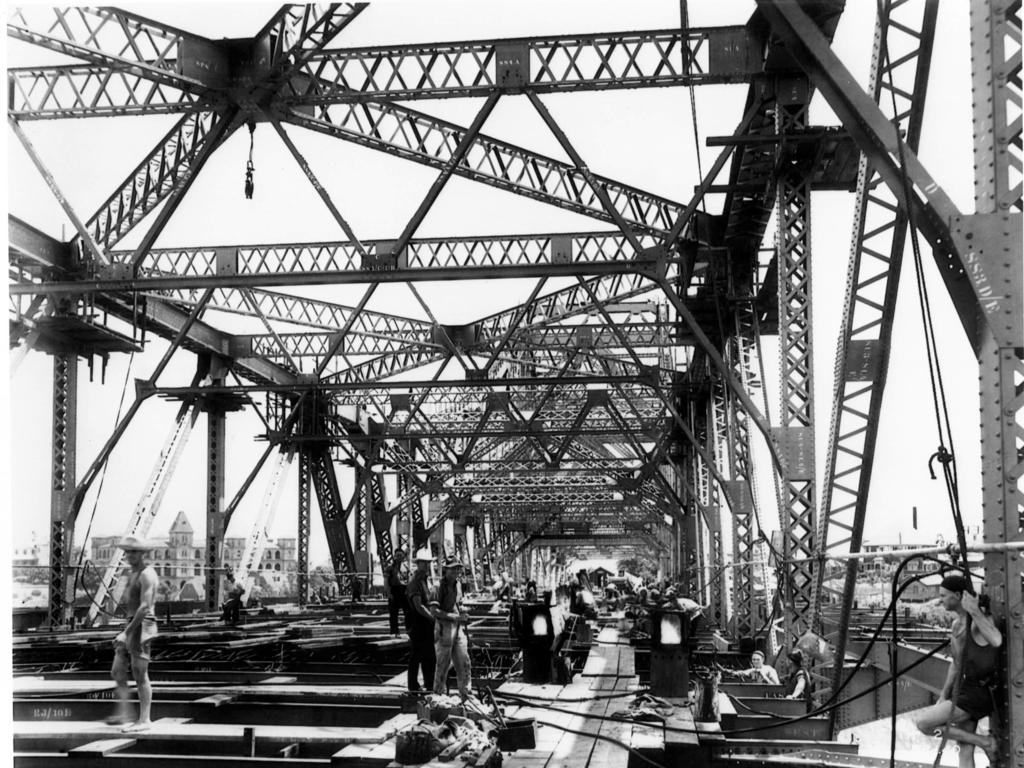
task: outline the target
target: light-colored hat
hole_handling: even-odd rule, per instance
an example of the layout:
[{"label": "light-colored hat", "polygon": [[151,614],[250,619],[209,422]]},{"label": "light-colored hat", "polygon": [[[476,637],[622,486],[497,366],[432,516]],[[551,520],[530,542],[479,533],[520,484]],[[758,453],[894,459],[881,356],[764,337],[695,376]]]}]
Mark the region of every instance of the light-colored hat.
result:
[{"label": "light-colored hat", "polygon": [[457,556],[453,555],[448,555],[442,563],[442,568],[461,568],[465,565],[459,560]]},{"label": "light-colored hat", "polygon": [[421,548],[423,549],[418,550],[415,556],[414,560],[418,562],[433,562],[435,558],[431,555],[430,550],[426,548]]},{"label": "light-colored hat", "polygon": [[115,546],[126,551],[149,551],[156,548],[156,544],[147,540],[132,536],[121,538]]}]

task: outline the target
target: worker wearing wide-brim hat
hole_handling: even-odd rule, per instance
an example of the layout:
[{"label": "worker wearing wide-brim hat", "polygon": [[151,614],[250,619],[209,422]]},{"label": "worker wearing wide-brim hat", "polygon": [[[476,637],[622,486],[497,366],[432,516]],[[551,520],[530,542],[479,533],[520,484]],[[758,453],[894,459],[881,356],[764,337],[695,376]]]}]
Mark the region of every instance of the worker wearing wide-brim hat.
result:
[{"label": "worker wearing wide-brim hat", "polygon": [[[407,627],[410,639],[410,656],[408,668],[408,689],[412,691],[429,690],[434,683],[436,659],[433,635],[434,631],[434,618],[429,606],[431,599],[430,565],[434,560],[428,548],[418,550],[414,558],[415,570],[409,581],[406,592],[409,608],[409,619]],[[422,671],[423,683],[421,688],[418,678],[418,671]]]},{"label": "worker wearing wide-brim hat", "polygon": [[437,665],[434,680],[434,693],[441,695],[447,694],[447,677],[450,669],[454,664],[460,697],[463,701],[471,696],[471,668],[468,650],[468,639],[465,626],[469,616],[461,605],[461,585],[459,581],[463,565],[456,556],[447,556],[442,564],[442,579],[430,607],[435,619],[434,635],[435,651]]}]

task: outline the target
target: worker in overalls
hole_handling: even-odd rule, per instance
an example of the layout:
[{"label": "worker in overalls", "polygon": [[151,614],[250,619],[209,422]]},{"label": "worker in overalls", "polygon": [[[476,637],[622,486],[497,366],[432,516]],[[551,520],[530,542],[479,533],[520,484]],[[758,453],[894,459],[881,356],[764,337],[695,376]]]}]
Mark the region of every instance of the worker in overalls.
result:
[{"label": "worker in overalls", "polygon": [[461,585],[459,581],[463,566],[456,556],[447,556],[442,565],[442,580],[430,605],[435,621],[434,631],[435,653],[437,662],[434,680],[434,693],[441,695],[447,694],[446,680],[450,669],[454,664],[460,698],[464,701],[471,696],[471,668],[468,649],[468,639],[465,626],[469,618],[461,603]]},{"label": "worker in overalls", "polygon": [[418,551],[414,559],[416,568],[407,586],[407,596],[409,611],[407,627],[410,639],[410,656],[408,670],[408,689],[414,692],[422,690],[418,680],[418,672],[422,669],[423,681],[423,688],[429,689],[434,683],[436,662],[435,658],[434,629],[435,620],[430,608],[431,599],[430,566],[434,559],[429,550],[425,548]]}]

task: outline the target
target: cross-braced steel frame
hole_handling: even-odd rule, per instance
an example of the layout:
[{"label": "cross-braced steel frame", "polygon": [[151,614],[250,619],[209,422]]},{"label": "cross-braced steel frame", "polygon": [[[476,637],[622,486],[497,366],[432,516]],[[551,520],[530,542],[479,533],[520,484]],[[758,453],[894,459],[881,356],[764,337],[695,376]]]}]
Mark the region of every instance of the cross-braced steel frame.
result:
[{"label": "cross-braced steel frame", "polygon": [[[9,75],[9,120],[14,133],[75,228],[64,243],[10,219],[11,338],[54,355],[50,623],[66,624],[72,600],[71,533],[86,494],[134,417],[154,394],[197,404],[207,413],[207,601],[215,606],[221,540],[238,506],[274,449],[299,454],[298,532],[300,602],[306,598],[310,512],[316,498],[337,577],[354,575],[360,551],[390,562],[393,542],[405,550],[449,540],[487,567],[552,577],[559,569],[550,547],[667,548],[668,535],[683,548],[673,562],[741,636],[757,631],[762,614],[752,563],[760,527],[757,474],[775,474],[783,539],[779,572],[788,637],[817,624],[827,554],[858,545],[862,531],[903,233],[913,223],[928,240],[981,365],[986,538],[1019,539],[1022,522],[1020,240],[1020,3],[977,2],[972,7],[977,185],[977,213],[962,216],[914,157],[927,76],[935,3],[884,2],[870,95],[858,91],[828,48],[843,4],[759,0],[754,23],[733,26],[356,48],[336,47],[367,5],[285,6],[248,41],[214,41],[117,9],[28,7],[9,16],[8,36],[76,60],[74,65],[12,68]],[[689,201],[675,201],[594,172],[548,104],[546,93],[698,86],[710,83],[748,86],[744,116],[733,135],[713,139],[723,149]],[[212,155],[252,121],[281,139],[342,232],[337,241],[177,248],[156,244]],[[810,222],[812,192],[858,186],[857,224],[820,515],[816,511]],[[95,210],[79,215],[30,141],[32,121],[173,114],[176,121]],[[432,168],[435,180],[410,218],[382,237],[360,238],[293,139],[304,128]],[[416,232],[453,175],[595,219],[604,230],[422,239]],[[75,473],[77,359],[136,348],[143,327],[171,345],[81,479]],[[444,325],[415,288],[420,281],[482,278],[529,277],[537,282],[527,301],[466,324]],[[245,405],[263,420],[268,449],[229,500],[224,485],[226,413]],[[525,98],[554,137],[568,161],[534,152],[483,131],[499,99]],[[993,554],[986,561],[997,610],[1012,624],[1009,682],[1021,686],[1020,562]],[[757,335],[779,333],[781,421],[771,424],[759,370]],[[158,381],[171,355],[182,348],[217,362],[219,375],[181,387]],[[373,310],[376,287],[405,282],[428,320]],[[478,98],[476,118],[464,126],[407,106],[447,97]],[[363,285],[362,300],[349,306],[288,293],[289,287],[333,284]],[[844,130],[809,125],[807,107],[816,89],[829,101]],[[1010,697],[1010,755],[1021,765],[1021,702]],[[759,433],[768,447],[772,468],[754,468],[752,444]],[[252,326],[244,336],[217,329],[225,312]],[[761,247],[773,210],[779,227],[769,256]],[[711,191],[727,195],[720,215],[704,210]],[[343,500],[338,472],[352,472],[354,495]],[[570,288],[546,289],[554,277],[576,278]],[[903,153],[888,120],[907,130]],[[138,229],[138,246],[121,246]]]}]

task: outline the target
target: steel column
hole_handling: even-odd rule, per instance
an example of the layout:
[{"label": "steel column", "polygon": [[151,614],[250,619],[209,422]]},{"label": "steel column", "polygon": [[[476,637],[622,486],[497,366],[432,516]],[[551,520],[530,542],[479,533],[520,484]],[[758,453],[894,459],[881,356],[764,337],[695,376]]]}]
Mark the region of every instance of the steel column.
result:
[{"label": "steel column", "polygon": [[298,450],[299,462],[297,512],[297,585],[298,603],[301,608],[307,604],[309,597],[309,552],[311,497],[311,469],[310,452],[306,447]]},{"label": "steel column", "polygon": [[71,566],[75,520],[72,505],[76,484],[77,407],[78,393],[78,357],[74,352],[64,352],[53,356],[51,477],[49,602],[48,625],[52,628],[68,624],[72,617],[75,580]]},{"label": "steel column", "polygon": [[[780,522],[783,533],[783,576],[781,585],[785,616],[784,628],[788,640],[809,628],[812,606],[813,564],[809,562],[791,565],[790,559],[809,557],[815,553],[816,523],[813,372],[811,305],[811,189],[807,171],[795,153],[795,149],[783,142],[779,148],[777,194],[778,226],[776,243],[778,272],[779,340],[781,416],[779,429],[773,430],[783,458]],[[776,132],[779,136],[806,128],[808,104],[801,97],[791,101],[776,94]],[[792,81],[778,81],[777,89],[782,92]]]},{"label": "steel column", "polygon": [[[971,3],[971,47],[973,67],[974,145],[976,215],[964,217],[953,230],[963,239],[969,264],[980,265],[998,294],[1003,294],[1008,309],[1003,313],[981,301],[981,308],[989,315],[979,354],[980,378],[983,526],[986,543],[1024,540],[1024,345],[1024,277],[1022,273],[1022,179],[1021,2],[992,1]],[[1019,552],[985,555],[985,585],[995,616],[1005,620],[1005,675],[1002,690],[1006,692],[1000,742],[1000,764],[1024,768],[1024,570]]]},{"label": "steel column", "polygon": [[211,403],[207,413],[207,488],[206,511],[206,560],[205,589],[206,609],[215,612],[221,604],[220,586],[223,563],[223,543],[226,526],[225,515],[226,425],[226,412]]}]

